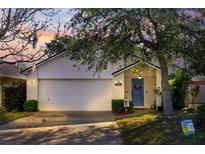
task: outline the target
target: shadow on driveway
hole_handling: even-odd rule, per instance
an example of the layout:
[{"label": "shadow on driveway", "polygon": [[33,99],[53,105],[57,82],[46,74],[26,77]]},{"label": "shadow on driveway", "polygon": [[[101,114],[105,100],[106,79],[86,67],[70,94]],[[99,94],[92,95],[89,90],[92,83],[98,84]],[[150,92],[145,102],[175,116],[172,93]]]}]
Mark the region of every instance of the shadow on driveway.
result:
[{"label": "shadow on driveway", "polygon": [[23,129],[3,130],[0,131],[0,144],[3,145],[13,144],[18,145],[18,144],[23,145],[30,145],[28,144],[36,145],[40,145],[42,144],[47,145],[49,144],[54,145],[59,144],[63,145],[67,144],[72,145],[72,144],[89,145],[95,144],[103,145],[122,144],[122,142],[118,128],[115,122],[105,122],[103,123],[86,124],[80,125],[56,126],[52,127],[30,128]]},{"label": "shadow on driveway", "polygon": [[28,117],[22,118],[9,123],[5,125],[0,126],[0,144],[3,145],[38,145],[44,144],[45,145],[49,144],[54,145],[58,144],[63,145],[67,144],[70,145],[80,144],[81,145],[89,145],[94,144],[103,145],[122,144],[122,142],[118,128],[113,115],[111,112],[38,112]]},{"label": "shadow on driveway", "polygon": [[111,122],[115,121],[113,114],[110,112],[87,112],[81,111],[83,112],[77,111],[79,112],[37,112],[30,116],[16,120],[7,124],[0,126],[0,130],[16,129],[23,128],[31,128],[42,127],[55,126],[70,125],[85,124],[94,123],[107,122]]}]

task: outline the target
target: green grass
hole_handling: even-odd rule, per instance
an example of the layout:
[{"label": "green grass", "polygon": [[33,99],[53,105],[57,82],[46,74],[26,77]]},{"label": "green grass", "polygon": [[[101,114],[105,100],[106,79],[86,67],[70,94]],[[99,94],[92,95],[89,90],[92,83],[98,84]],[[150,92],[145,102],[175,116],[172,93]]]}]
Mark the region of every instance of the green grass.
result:
[{"label": "green grass", "polygon": [[164,145],[168,144],[175,145],[180,144],[178,145],[195,144],[205,144],[205,129],[203,128],[195,128],[196,134],[190,137],[185,137],[182,131],[181,124],[180,126],[180,121],[184,119],[191,119],[192,115],[187,113],[183,113],[180,111],[181,112],[176,112],[176,114],[177,118],[171,119],[165,119],[159,118],[160,113],[155,113],[155,112],[147,114],[140,115],[123,118],[117,120],[117,124],[119,125],[121,134],[124,142],[124,144],[147,145]]},{"label": "green grass", "polygon": [[31,112],[5,112],[7,111],[0,110],[0,125],[2,125],[14,120],[24,117],[28,116],[32,114]]}]

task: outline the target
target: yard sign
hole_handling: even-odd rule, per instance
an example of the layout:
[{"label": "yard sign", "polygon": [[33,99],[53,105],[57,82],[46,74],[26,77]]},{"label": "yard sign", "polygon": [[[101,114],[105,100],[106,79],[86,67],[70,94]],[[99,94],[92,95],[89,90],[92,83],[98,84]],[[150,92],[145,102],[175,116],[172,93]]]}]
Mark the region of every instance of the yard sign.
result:
[{"label": "yard sign", "polygon": [[129,100],[128,99],[124,99],[124,107],[129,107]]},{"label": "yard sign", "polygon": [[182,123],[181,124],[183,131],[183,132],[185,136],[189,136],[195,134],[194,126],[192,120],[184,120],[180,122]]}]

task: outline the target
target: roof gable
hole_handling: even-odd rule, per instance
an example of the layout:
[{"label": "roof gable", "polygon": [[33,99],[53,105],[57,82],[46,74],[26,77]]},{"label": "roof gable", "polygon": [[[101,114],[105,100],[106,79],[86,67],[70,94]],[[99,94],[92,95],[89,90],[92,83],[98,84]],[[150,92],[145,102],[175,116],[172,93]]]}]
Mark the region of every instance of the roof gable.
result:
[{"label": "roof gable", "polygon": [[[129,69],[135,66],[135,64],[136,66],[138,62],[139,64],[140,60],[138,60],[138,61],[127,66],[112,73],[112,75],[116,75]],[[146,62],[144,63],[156,69],[160,69],[160,67],[149,62]]]},{"label": "roof gable", "polygon": [[[108,65],[108,68],[105,70],[101,72],[95,73],[95,71],[93,70],[88,70],[88,66],[84,65],[79,66],[81,67],[75,66],[75,62],[69,59],[63,55],[59,55],[61,56],[58,56],[36,66],[36,70],[38,71],[38,78],[41,79],[95,79],[99,78],[108,79],[112,78],[112,72],[116,70],[112,65]],[[32,72],[32,71],[30,71],[28,75],[33,73]]]},{"label": "roof gable", "polygon": [[[37,63],[36,66],[38,67],[56,58],[63,55],[65,53],[59,53],[55,55],[54,55],[43,60]],[[21,71],[21,73],[27,72],[31,71],[33,66],[31,66]]]}]

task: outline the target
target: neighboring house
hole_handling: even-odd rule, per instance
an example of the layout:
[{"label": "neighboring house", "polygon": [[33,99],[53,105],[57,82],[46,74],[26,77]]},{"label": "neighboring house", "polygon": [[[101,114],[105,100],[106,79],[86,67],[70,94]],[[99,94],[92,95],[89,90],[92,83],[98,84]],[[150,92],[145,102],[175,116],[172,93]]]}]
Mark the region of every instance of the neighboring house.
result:
[{"label": "neighboring house", "polygon": [[86,66],[81,66],[79,70],[79,68],[73,66],[74,62],[64,57],[63,54],[60,54],[55,56],[36,64],[35,69],[32,66],[22,72],[27,76],[27,99],[34,99],[39,101],[39,109],[42,111],[107,111],[111,110],[111,99],[123,99],[127,97],[134,103],[135,108],[150,108],[154,104],[161,107],[161,96],[155,95],[154,90],[157,89],[161,90],[161,76],[159,67],[150,63],[146,63],[146,64],[142,71],[141,76],[133,74],[131,70],[137,63],[132,64],[119,70],[110,65],[108,68],[99,74],[94,75],[92,71],[88,71]]},{"label": "neighboring house", "polygon": [[0,105],[1,107],[4,99],[4,88],[13,86],[17,86],[20,83],[25,82],[26,77],[20,73],[20,70],[14,65],[12,65],[5,63],[1,64],[0,65]]},{"label": "neighboring house", "polygon": [[[191,85],[199,86],[199,92],[195,99],[195,102],[192,103],[201,104],[205,104],[205,80],[196,79],[192,81]],[[188,101],[191,102],[191,96],[190,96]]]},{"label": "neighboring house", "polygon": [[[192,81],[189,86],[199,86],[199,92],[195,99],[194,98],[195,102],[192,102],[192,97],[190,93],[190,91],[188,91],[186,96],[185,101],[186,105],[190,104],[188,103],[204,104],[205,104],[205,76],[201,75],[197,75],[192,78]],[[184,58],[179,58],[175,60],[175,64],[181,68],[186,69],[184,70],[189,70],[190,66],[191,65],[187,62],[182,59]]]}]

